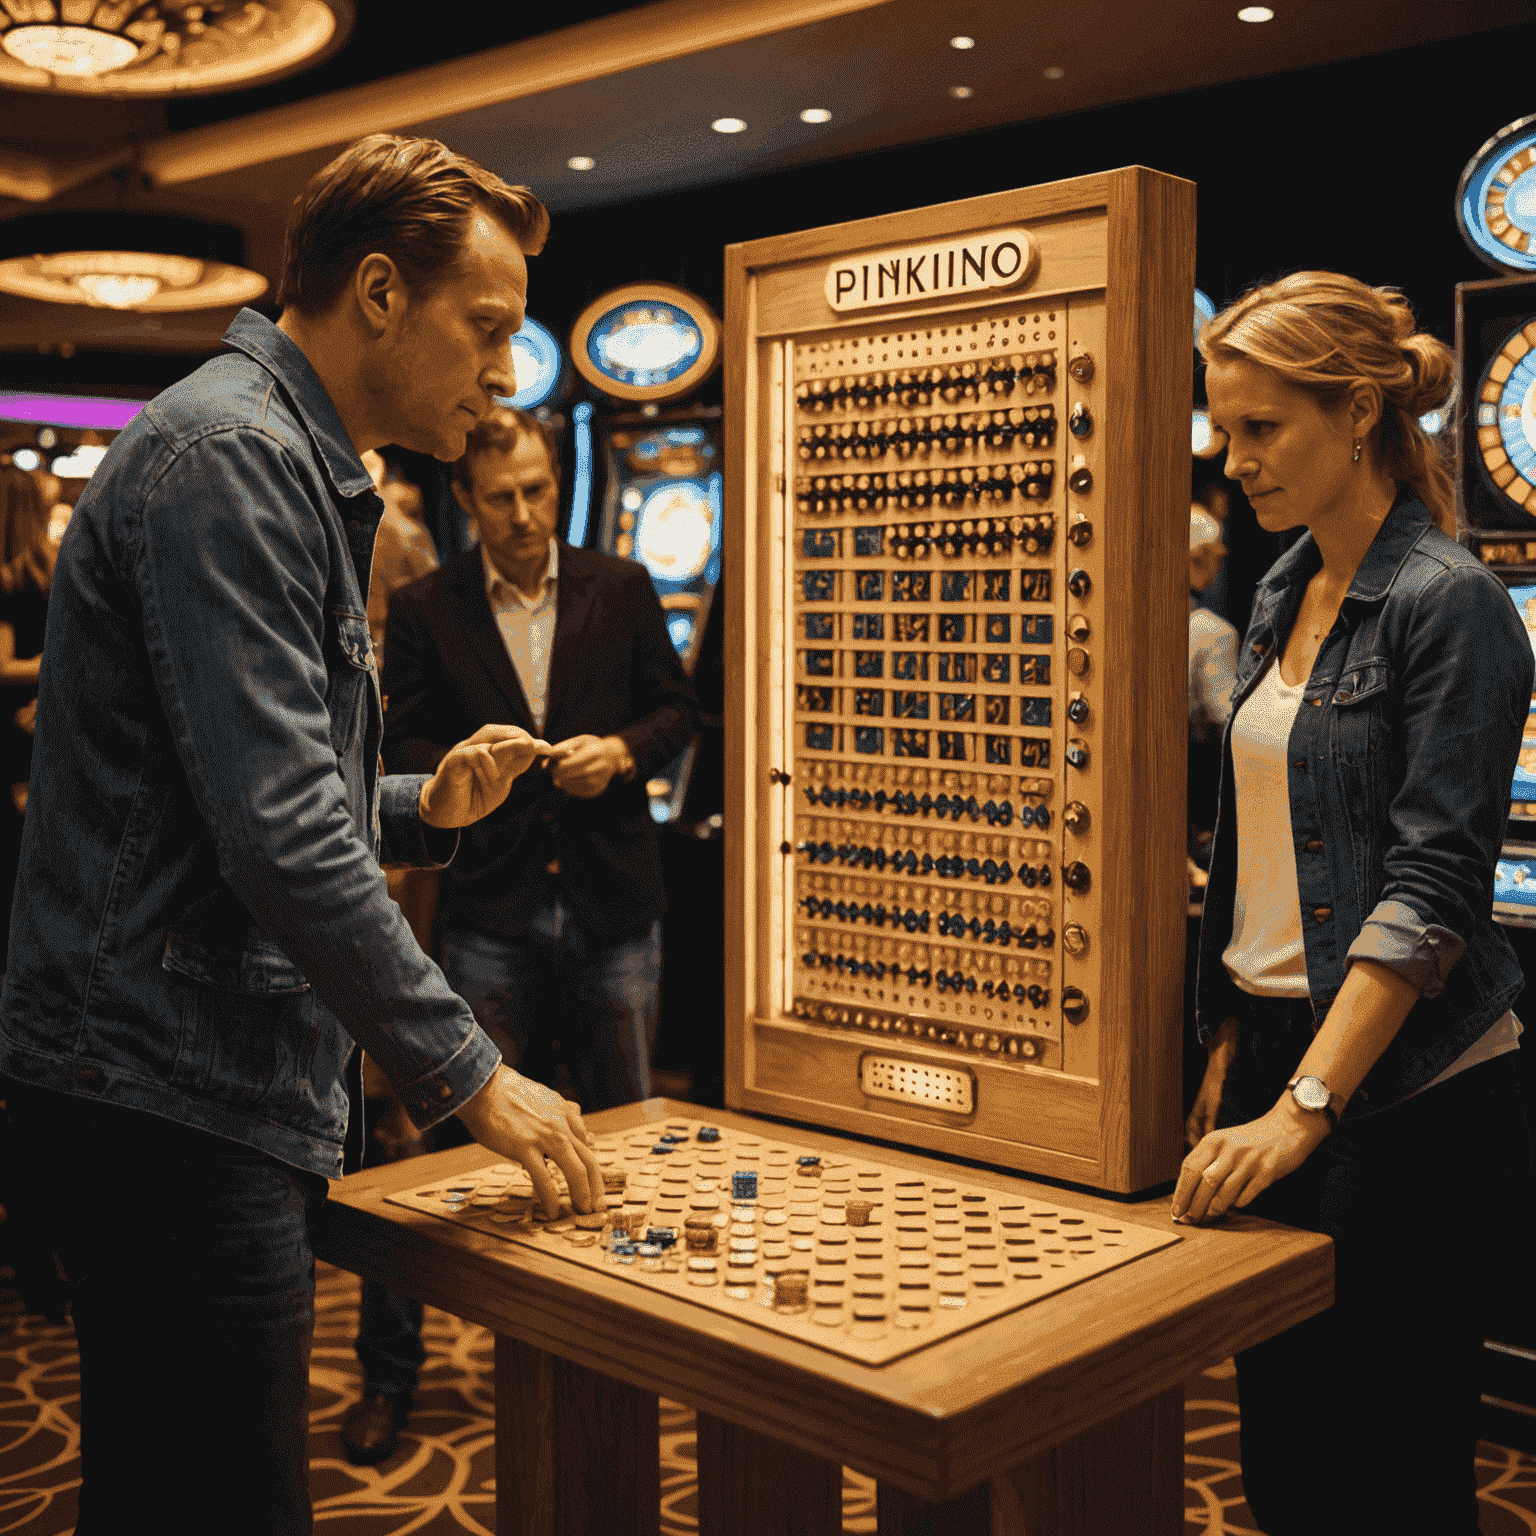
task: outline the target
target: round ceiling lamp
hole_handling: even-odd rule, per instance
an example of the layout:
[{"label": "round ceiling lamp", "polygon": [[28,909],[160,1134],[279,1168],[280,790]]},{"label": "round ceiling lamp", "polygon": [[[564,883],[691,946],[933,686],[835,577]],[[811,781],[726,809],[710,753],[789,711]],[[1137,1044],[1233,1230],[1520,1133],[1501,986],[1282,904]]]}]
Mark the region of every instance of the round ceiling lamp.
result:
[{"label": "round ceiling lamp", "polygon": [[0,88],[115,97],[159,97],[227,91],[266,82],[317,62],[347,39],[353,24],[353,0],[117,0],[7,0],[0,14]]},{"label": "round ceiling lamp", "polygon": [[153,313],[224,307],[250,302],[266,291],[268,281],[257,273],[235,265],[181,256],[131,251],[73,251],[0,260],[0,292],[31,299]]}]

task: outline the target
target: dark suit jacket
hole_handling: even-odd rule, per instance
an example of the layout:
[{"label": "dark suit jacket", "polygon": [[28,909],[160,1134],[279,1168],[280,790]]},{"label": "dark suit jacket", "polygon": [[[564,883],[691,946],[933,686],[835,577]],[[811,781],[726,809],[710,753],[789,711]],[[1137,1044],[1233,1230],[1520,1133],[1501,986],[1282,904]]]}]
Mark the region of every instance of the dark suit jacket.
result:
[{"label": "dark suit jacket", "polygon": [[[520,935],[553,885],[588,932],[607,943],[649,927],[666,910],[655,828],[644,783],[686,747],[697,729],[696,697],[666,630],[662,610],[646,571],[636,563],[560,544],[557,613],[542,736],[553,744],[582,733],[623,737],[637,765],[631,782],[614,781],[596,800],[575,799],[554,788],[547,770],[534,768],[519,777],[503,807],[461,832],[458,852],[444,873],[443,906],[448,922],[506,936]],[[488,723],[514,724],[534,732],[531,711],[490,609],[478,545],[393,594],[389,607],[382,690],[387,699],[382,755],[391,772],[431,772],[451,745]],[[557,877],[545,873],[552,860],[560,863]]]}]

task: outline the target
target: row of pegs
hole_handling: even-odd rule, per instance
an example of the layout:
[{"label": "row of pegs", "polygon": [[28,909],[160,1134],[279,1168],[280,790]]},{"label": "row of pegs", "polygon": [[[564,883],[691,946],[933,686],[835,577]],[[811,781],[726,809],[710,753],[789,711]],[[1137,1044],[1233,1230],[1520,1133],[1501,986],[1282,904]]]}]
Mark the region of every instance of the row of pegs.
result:
[{"label": "row of pegs", "polygon": [[1057,423],[1053,406],[975,412],[815,425],[798,433],[797,451],[801,461],[879,459],[893,452],[900,457],[925,456],[934,451],[955,453],[983,446],[998,450],[1012,449],[1016,444],[1026,448],[1050,448],[1055,442]]},{"label": "row of pegs", "polygon": [[972,362],[802,382],[796,388],[796,406],[811,413],[929,405],[938,400],[951,403],[1009,397],[1021,389],[1026,396],[1050,393],[1055,387],[1058,362],[1055,348]]}]

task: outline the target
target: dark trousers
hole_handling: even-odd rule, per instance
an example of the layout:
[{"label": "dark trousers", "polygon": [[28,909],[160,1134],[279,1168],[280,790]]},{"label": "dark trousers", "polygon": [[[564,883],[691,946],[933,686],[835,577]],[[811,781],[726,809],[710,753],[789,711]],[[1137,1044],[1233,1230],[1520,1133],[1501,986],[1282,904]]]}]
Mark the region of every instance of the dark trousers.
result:
[{"label": "dark trousers", "polygon": [[[1335,1245],[1335,1304],[1331,1309],[1236,1357],[1243,1485],[1249,1506],[1266,1536],[1353,1536],[1372,1530],[1407,1536],[1470,1536],[1478,1530],[1475,1472],[1480,1360],[1486,1319],[1519,1254],[1510,1240],[1529,1219],[1530,1145],[1512,1059],[1493,1059],[1367,1118],[1343,1121],[1298,1170],[1261,1193],[1248,1212],[1331,1236]],[[1240,1124],[1264,1114],[1279,1099],[1313,1036],[1309,1017],[1269,1010],[1265,1021],[1239,1020],[1239,1050],[1226,1080],[1218,1126]]]},{"label": "dark trousers", "polygon": [[314,1268],[309,1235],[324,1203],[328,1182],[246,1146],[147,1113],[12,1084],[7,1097],[16,1161],[15,1186],[47,1233],[73,1285],[73,1314],[80,1355],[82,1482],[78,1536],[105,1536],[131,1528],[153,1529],[160,1536],[309,1536],[313,1526],[308,1474],[309,1361],[314,1319]]}]

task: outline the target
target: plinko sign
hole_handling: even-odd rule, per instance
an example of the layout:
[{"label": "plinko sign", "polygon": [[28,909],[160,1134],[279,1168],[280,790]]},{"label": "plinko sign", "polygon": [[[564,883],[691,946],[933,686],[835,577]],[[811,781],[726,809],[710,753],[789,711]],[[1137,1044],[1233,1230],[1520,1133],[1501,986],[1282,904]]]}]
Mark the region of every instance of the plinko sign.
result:
[{"label": "plinko sign", "polygon": [[860,310],[890,303],[1016,287],[1031,281],[1039,266],[1039,251],[1033,236],[1025,229],[1006,228],[968,236],[962,240],[859,254],[828,266],[824,281],[827,305],[839,312]]}]

